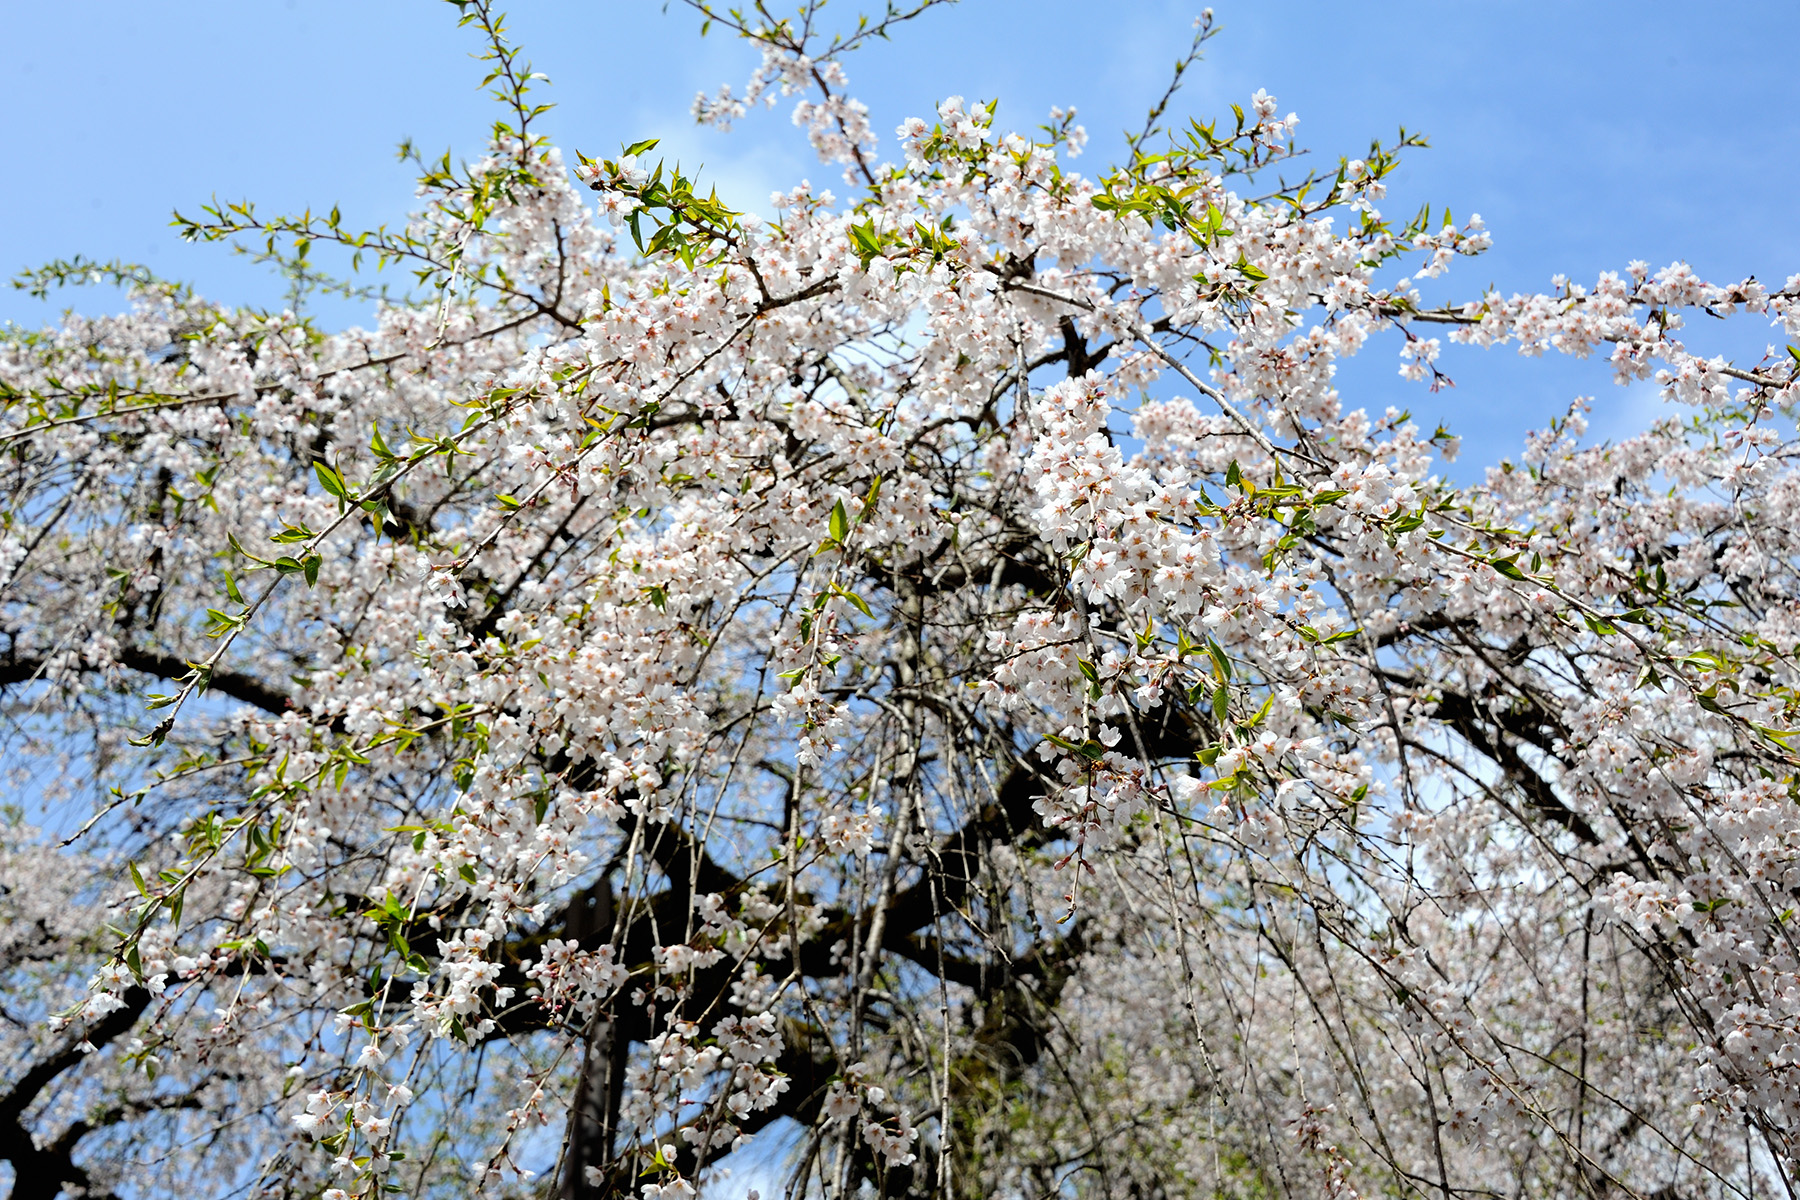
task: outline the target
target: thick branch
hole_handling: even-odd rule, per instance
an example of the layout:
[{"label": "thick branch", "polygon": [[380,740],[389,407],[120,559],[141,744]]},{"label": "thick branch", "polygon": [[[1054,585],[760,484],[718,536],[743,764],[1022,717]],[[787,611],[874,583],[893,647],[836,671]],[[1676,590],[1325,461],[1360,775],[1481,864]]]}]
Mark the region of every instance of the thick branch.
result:
[{"label": "thick branch", "polygon": [[[228,671],[215,671],[211,677],[208,690],[225,695],[273,714],[280,715],[293,709],[293,699],[288,693],[251,674]],[[191,673],[189,664],[174,654],[125,646],[116,655],[117,664],[130,670],[167,680],[177,680]],[[12,654],[0,661],[0,687],[29,683],[42,677],[45,665],[42,657]],[[93,670],[84,664],[82,670]]]},{"label": "thick branch", "polygon": [[95,1048],[104,1046],[130,1030],[148,1007],[152,997],[147,989],[134,985],[123,994],[124,1005],[85,1029],[85,1036],[71,1036],[55,1052],[32,1066],[0,1097],[0,1157],[13,1164],[15,1183],[11,1200],[54,1200],[66,1184],[85,1191],[88,1185],[87,1173],[71,1161],[78,1138],[64,1137],[40,1148],[20,1121],[24,1113],[51,1082],[83,1060]]}]

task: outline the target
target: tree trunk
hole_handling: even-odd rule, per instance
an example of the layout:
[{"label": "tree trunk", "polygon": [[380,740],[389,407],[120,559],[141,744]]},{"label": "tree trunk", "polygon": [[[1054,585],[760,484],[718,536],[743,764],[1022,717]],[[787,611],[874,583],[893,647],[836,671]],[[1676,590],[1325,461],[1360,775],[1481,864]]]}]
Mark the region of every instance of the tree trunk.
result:
[{"label": "tree trunk", "polygon": [[[613,1162],[629,1045],[615,1036],[617,1026],[608,1010],[596,1013],[587,1029],[580,1075],[570,1111],[563,1173],[558,1194],[561,1200],[601,1200],[620,1191],[613,1185],[626,1182],[608,1178]],[[570,907],[566,935],[589,951],[606,942],[614,930],[613,898],[609,880],[602,878]],[[601,1174],[591,1183],[587,1178],[590,1167]]]}]

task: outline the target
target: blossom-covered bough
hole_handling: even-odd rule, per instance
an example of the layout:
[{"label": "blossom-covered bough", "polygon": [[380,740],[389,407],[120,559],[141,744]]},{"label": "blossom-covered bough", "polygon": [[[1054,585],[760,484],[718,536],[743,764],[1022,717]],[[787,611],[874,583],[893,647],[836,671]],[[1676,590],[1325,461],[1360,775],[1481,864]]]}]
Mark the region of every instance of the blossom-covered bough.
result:
[{"label": "blossom-covered bough", "polygon": [[[1690,354],[1680,332],[1695,314],[1800,326],[1800,290],[1703,283],[1682,266],[1431,308],[1413,283],[1488,245],[1479,221],[1383,217],[1384,181],[1413,137],[1292,181],[1293,123],[1261,92],[1219,124],[1165,125],[1166,95],[1123,164],[1089,178],[1067,170],[1086,137],[1067,112],[1029,136],[996,128],[993,106],[953,98],[900,128],[894,163],[845,89],[842,56],[928,7],[895,8],[829,41],[813,3],[789,21],[696,8],[763,51],[747,94],[701,97],[695,114],[719,123],[784,94],[847,194],[797,186],[767,223],[737,213],[645,143],[571,165],[533,129],[535,80],[484,0],[463,0],[505,112],[481,161],[420,161],[422,209],[401,231],[222,206],[184,224],[193,238],[244,241],[308,279],[314,247],[416,274],[417,300],[385,303],[374,328],[332,334],[293,314],[222,308],[123,266],[59,263],[23,281],[40,290],[114,271],[133,308],[0,341],[0,668],[18,805],[0,848],[1,1132],[14,1195],[690,1195],[733,1149],[760,1146],[786,1194],[1200,1196],[1777,1196],[1800,1171],[1800,806],[1794,797],[1800,476],[1793,468],[1796,350],[1747,365]],[[1334,365],[1375,341],[1399,350],[1403,377],[1436,385],[1442,341],[1609,357],[1620,381],[1655,380],[1670,415],[1617,445],[1587,445],[1579,408],[1474,487],[1436,473],[1455,440],[1335,390]]]}]

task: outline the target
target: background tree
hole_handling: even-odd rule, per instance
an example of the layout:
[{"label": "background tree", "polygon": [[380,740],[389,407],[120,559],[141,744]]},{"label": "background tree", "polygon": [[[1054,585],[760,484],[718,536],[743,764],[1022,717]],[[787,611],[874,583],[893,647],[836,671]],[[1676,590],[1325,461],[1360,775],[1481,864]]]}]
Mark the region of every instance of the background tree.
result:
[{"label": "background tree", "polygon": [[[1603,276],[1592,287],[1428,307],[1416,276],[1435,277],[1488,244],[1479,219],[1382,214],[1385,181],[1415,138],[1295,175],[1292,118],[1261,92],[1214,124],[1174,120],[1172,85],[1119,165],[1088,178],[1064,169],[1086,135],[1066,113],[1029,136],[995,129],[993,105],[954,97],[897,130],[900,162],[879,157],[843,57],[925,10],[905,6],[834,33],[813,4],[784,19],[694,7],[764,53],[743,93],[697,103],[702,120],[728,121],[770,94],[844,172],[848,200],[802,184],[764,222],[735,212],[647,141],[570,167],[534,130],[537,79],[482,0],[457,4],[484,46],[502,116],[475,163],[417,158],[422,207],[404,229],[355,230],[337,214],[268,218],[245,204],[184,221],[190,236],[247,242],[298,278],[321,278],[324,251],[413,274],[372,329],[330,334],[293,315],[217,307],[124,265],[53,263],[29,287],[110,274],[135,288],[129,314],[9,336],[0,351],[5,531],[0,534],[10,759],[55,761],[69,799],[46,795],[57,832],[6,831],[3,942],[9,1059],[0,1122],[15,1195],[692,1194],[711,1164],[785,1121],[797,1151],[784,1167],[788,1194],[1042,1195],[1770,1195],[1795,1175],[1795,588],[1792,387],[1800,351],[1737,365],[1690,354],[1684,319],[1744,311],[1793,334],[1800,309],[1754,280],[1717,286],[1681,267]],[[1377,339],[1398,345],[1402,376],[1425,387],[1444,340],[1609,356],[1621,381],[1654,378],[1677,407],[1618,445],[1585,447],[1582,403],[1478,487],[1434,472],[1456,440],[1345,403],[1333,365]],[[113,789],[97,813],[54,811],[88,786]]]}]

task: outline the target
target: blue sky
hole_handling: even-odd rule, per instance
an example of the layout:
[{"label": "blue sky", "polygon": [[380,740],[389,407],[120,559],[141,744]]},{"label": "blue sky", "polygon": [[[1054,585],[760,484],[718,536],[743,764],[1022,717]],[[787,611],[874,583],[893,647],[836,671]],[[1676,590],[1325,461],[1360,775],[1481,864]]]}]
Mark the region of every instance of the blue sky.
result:
[{"label": "blue sky", "polygon": [[[1487,219],[1496,248],[1451,273],[1446,294],[1543,288],[1559,270],[1580,281],[1639,257],[1658,265],[1684,258],[1709,279],[1755,274],[1777,285],[1800,267],[1800,224],[1794,220],[1800,111],[1791,101],[1791,53],[1800,40],[1800,5],[1777,3],[1342,4],[1225,0],[1214,6],[1223,31],[1175,105],[1176,114],[1210,116],[1262,86],[1301,116],[1300,141],[1326,160],[1407,125],[1431,136],[1397,176],[1387,210],[1408,215],[1426,200]],[[371,225],[404,218],[412,182],[392,153],[403,136],[430,150],[476,151],[490,116],[468,32],[456,30],[453,10],[431,0],[193,0],[183,3],[0,0],[11,55],[0,154],[13,165],[0,196],[0,268],[8,272],[74,253],[139,261],[221,300],[276,304],[283,284],[217,246],[183,246],[167,226],[171,209],[250,197],[265,211],[341,206],[347,221]],[[848,61],[854,91],[872,106],[880,133],[951,93],[1001,100],[1001,125],[1034,125],[1053,104],[1077,106],[1094,139],[1079,167],[1100,169],[1163,85],[1199,6],[1162,0],[964,0]],[[755,55],[717,30],[703,41],[686,10],[648,0],[515,0],[509,24],[537,67],[553,78],[547,130],[566,147],[612,152],[622,142],[655,135],[686,162],[703,162],[725,199],[750,209],[800,178],[837,184],[781,113],[756,113],[729,135],[695,128],[687,109],[696,91],[745,79]],[[1344,371],[1345,397],[1375,410],[1396,403],[1467,436],[1458,474],[1472,475],[1579,394],[1597,394],[1596,434],[1623,434],[1656,410],[1654,397],[1614,390],[1601,364],[1519,360],[1509,352],[1451,353],[1444,363],[1459,387],[1434,395],[1398,379],[1391,347],[1378,347]],[[117,294],[96,290],[55,295],[48,304],[0,291],[0,320],[42,325],[64,306],[116,307]],[[1721,346],[1758,353],[1774,332],[1740,319]],[[365,309],[342,301],[314,306],[334,326],[363,320]],[[837,0],[828,13],[850,18],[855,0]]]}]

